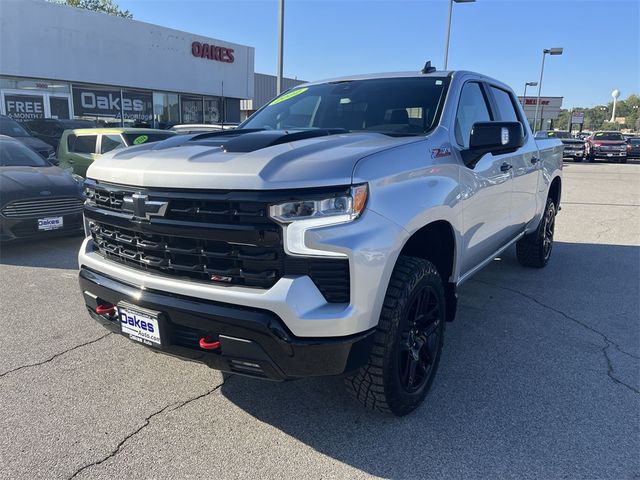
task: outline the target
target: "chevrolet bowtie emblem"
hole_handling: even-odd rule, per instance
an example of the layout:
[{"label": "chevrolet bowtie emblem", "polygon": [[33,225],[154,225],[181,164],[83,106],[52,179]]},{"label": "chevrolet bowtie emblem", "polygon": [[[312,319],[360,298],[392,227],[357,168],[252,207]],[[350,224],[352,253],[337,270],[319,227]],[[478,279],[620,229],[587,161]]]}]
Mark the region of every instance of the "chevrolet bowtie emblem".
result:
[{"label": "chevrolet bowtie emblem", "polygon": [[164,216],[169,202],[155,201],[150,201],[148,195],[136,193],[129,196],[125,196],[123,199],[123,210],[132,212],[135,217],[149,219],[153,216]]}]

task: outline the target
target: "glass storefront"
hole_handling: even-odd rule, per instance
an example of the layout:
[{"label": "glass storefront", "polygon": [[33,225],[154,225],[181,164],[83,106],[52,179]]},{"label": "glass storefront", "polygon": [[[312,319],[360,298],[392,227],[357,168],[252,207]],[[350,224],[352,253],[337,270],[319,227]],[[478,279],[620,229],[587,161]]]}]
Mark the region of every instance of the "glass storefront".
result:
[{"label": "glass storefront", "polygon": [[181,95],[182,124],[199,124],[203,123],[203,108],[202,97],[183,95]]},{"label": "glass storefront", "polygon": [[154,121],[154,128],[168,128],[173,125],[180,123],[180,110],[179,95],[174,93],[160,92],[154,92],[153,95]]},{"label": "glass storefront", "polygon": [[[136,90],[117,87],[84,84],[47,80],[0,77],[0,88],[2,113],[12,117],[19,121],[27,121],[42,118],[52,118],[65,119],[72,118],[94,120],[98,126],[128,126],[162,128],[168,128],[175,124],[202,123],[214,124],[223,122],[225,102],[219,97],[194,95],[171,92],[153,92],[149,90]],[[239,108],[239,99],[225,99],[228,107],[230,101]]]}]

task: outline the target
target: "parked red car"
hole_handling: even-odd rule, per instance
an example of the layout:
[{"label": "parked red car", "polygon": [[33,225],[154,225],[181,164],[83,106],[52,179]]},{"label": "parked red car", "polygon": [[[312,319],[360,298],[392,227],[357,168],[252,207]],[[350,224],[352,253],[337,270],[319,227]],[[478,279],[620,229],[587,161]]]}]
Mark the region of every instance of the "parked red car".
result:
[{"label": "parked red car", "polygon": [[627,163],[627,144],[623,136],[620,132],[610,131],[598,131],[586,139],[586,155],[587,161],[592,162],[597,159],[614,160],[620,163]]}]

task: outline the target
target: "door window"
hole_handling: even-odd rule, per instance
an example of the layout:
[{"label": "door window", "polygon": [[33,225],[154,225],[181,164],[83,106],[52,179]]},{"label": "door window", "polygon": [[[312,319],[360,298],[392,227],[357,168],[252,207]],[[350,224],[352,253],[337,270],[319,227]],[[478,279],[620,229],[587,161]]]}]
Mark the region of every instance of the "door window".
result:
[{"label": "door window", "polygon": [[70,145],[70,151],[76,153],[88,154],[92,154],[96,153],[96,147],[97,135],[84,135],[75,137],[75,141]]},{"label": "door window", "polygon": [[491,117],[485,97],[479,84],[474,82],[469,82],[463,87],[456,116],[455,125],[455,134],[457,142],[465,148],[469,147],[470,134],[474,123],[481,122],[490,121]]},{"label": "door window", "polygon": [[101,140],[101,144],[100,153],[103,154],[118,148],[122,148],[126,146],[121,136],[116,134],[112,134],[110,135],[103,135]]},{"label": "door window", "polygon": [[510,122],[518,122],[520,121],[516,112],[511,95],[507,92],[501,89],[495,87],[491,87],[491,90],[495,99],[497,108],[501,121]]}]

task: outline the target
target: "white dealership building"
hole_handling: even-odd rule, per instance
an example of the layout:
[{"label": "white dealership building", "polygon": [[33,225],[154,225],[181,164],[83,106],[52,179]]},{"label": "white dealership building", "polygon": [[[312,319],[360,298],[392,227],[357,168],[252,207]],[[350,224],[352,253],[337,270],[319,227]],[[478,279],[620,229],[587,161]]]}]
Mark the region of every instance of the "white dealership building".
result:
[{"label": "white dealership building", "polygon": [[137,21],[39,0],[1,1],[0,10],[0,112],[21,121],[43,118],[86,118],[98,120],[100,124],[130,125],[134,124],[159,127],[179,123],[214,123],[240,121],[240,100],[253,98],[254,88],[254,48],[226,41]]}]

